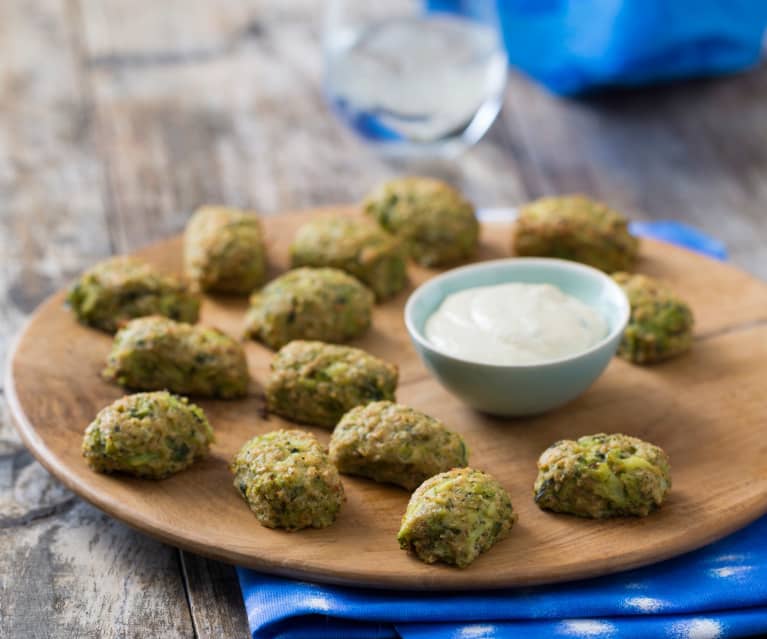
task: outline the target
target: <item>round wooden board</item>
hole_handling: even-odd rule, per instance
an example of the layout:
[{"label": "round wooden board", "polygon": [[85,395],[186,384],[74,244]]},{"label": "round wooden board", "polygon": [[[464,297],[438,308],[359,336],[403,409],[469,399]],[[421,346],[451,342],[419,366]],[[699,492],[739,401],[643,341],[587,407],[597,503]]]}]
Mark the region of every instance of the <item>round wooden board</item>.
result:
[{"label": "round wooden board", "polygon": [[[376,308],[373,330],[354,344],[400,365],[401,379],[397,400],[436,416],[464,435],[471,451],[470,465],[492,472],[507,487],[520,517],[510,536],[465,570],[423,564],[399,550],[395,535],[409,496],[404,490],[344,476],[348,499],[336,524],[327,529],[288,533],[261,527],[234,489],[227,464],[238,447],[252,435],[291,425],[274,416],[265,418],[258,390],[267,373],[271,352],[256,343],[246,344],[254,384],[253,396],[243,401],[201,401],[218,436],[210,458],[171,478],[158,482],[96,474],[88,469],[79,453],[83,430],[100,409],[124,393],[98,376],[111,343],[110,336],[79,325],[63,305],[63,291],[40,306],[19,339],[9,362],[6,388],[13,416],[30,451],[65,485],[106,512],[155,537],[200,554],[276,574],[341,584],[420,589],[471,589],[530,585],[599,575],[650,563],[699,547],[729,533],[767,511],[767,388],[763,362],[767,361],[767,286],[729,266],[662,243],[645,241],[639,271],[665,278],[689,299],[697,316],[696,341],[691,354],[656,367],[635,367],[616,359],[585,395],[558,411],[532,419],[504,420],[481,415],[462,405],[430,378],[408,341],[401,315],[409,291]],[[531,492],[538,454],[554,441],[602,431],[627,433],[659,444],[670,454],[674,487],[663,509],[647,518],[593,521],[542,512],[533,503]],[[297,227],[319,211],[266,219],[270,258],[275,273],[287,268],[287,247]],[[201,320],[239,336],[246,301],[206,298]],[[176,237],[139,252],[165,271],[180,271],[180,238]],[[508,256],[509,225],[483,226],[481,259]],[[412,266],[410,272],[413,287],[435,272]],[[327,443],[328,431],[309,428]]]}]

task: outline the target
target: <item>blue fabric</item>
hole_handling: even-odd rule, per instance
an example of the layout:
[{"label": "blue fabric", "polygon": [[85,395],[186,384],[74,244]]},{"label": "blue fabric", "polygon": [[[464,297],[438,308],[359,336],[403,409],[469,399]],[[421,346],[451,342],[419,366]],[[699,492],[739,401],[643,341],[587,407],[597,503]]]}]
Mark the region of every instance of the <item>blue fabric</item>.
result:
[{"label": "blue fabric", "polygon": [[306,583],[261,574],[245,569],[237,569],[253,636],[257,639],[369,639],[400,637],[404,639],[544,639],[549,637],[632,639],[667,637],[671,639],[714,639],[749,636],[767,631],[767,516],[719,542],[679,558],[645,568],[601,578],[546,587],[467,593],[416,593],[357,589]]},{"label": "blue fabric", "polygon": [[[648,567],[601,578],[542,587],[466,593],[422,593],[363,589],[314,584],[261,574],[247,569],[237,569],[253,638],[259,639],[498,639],[525,638],[644,639],[652,636],[673,639],[725,639],[767,632],[767,516],[709,547]],[[631,228],[635,234],[660,238],[719,259],[726,257],[724,246],[695,229],[679,223],[664,221],[635,223]]]},{"label": "blue fabric", "polygon": [[[636,86],[688,77],[723,74],[748,68],[760,59],[763,34],[767,25],[767,0],[497,0],[509,62],[557,94],[570,95],[609,86]],[[470,11],[471,0],[426,0],[430,9],[454,12]]]},{"label": "blue fabric", "polygon": [[719,260],[727,260],[726,248],[723,243],[686,224],[672,220],[659,220],[655,221],[631,221],[629,230],[635,235],[670,242],[707,255]]}]

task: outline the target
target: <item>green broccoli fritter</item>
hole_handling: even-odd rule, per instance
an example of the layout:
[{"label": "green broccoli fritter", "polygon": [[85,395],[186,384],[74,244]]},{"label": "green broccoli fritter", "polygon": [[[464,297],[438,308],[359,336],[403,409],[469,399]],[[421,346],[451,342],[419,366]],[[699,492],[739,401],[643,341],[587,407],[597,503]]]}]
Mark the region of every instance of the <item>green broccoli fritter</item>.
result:
[{"label": "green broccoli fritter", "polygon": [[567,195],[555,197],[545,197],[527,204],[520,209],[518,218],[514,226],[513,249],[516,255],[553,257],[585,263],[608,273],[620,270],[630,270],[636,262],[640,242],[629,233],[627,219],[604,204],[581,195]]},{"label": "green broccoli fritter", "polygon": [[315,219],[299,228],[291,248],[291,258],[293,267],[306,266],[338,268],[351,274],[369,287],[380,301],[389,298],[403,289],[407,282],[405,255],[399,240],[368,220],[335,216]]},{"label": "green broccoli fritter", "polygon": [[432,477],[421,484],[411,497],[397,537],[401,548],[412,552],[421,560],[427,563],[443,562],[463,568],[469,565],[481,554],[506,537],[517,519],[509,495],[499,482],[486,473],[469,468],[457,468]]},{"label": "green broccoli fritter", "polygon": [[414,409],[388,401],[379,401],[356,407],[346,413],[334,429],[330,444],[330,457],[341,473],[367,477],[376,481],[395,484],[412,491],[429,477],[456,467],[465,467],[468,462],[468,450],[462,436],[449,430],[441,421]]},{"label": "green broccoli fritter", "polygon": [[648,364],[662,361],[686,352],[692,345],[693,338],[694,316],[689,306],[662,283],[650,277],[619,272],[612,276],[627,294],[631,309],[630,318],[618,350],[618,356],[638,364]]},{"label": "green broccoli fritter", "polygon": [[197,321],[200,304],[199,298],[193,294],[176,278],[158,273],[152,266],[135,258],[120,256],[103,261],[86,271],[69,291],[67,302],[81,323],[112,333],[131,319],[150,315],[162,315],[175,320],[193,323]]},{"label": "green broccoli fritter", "polygon": [[213,431],[201,409],[184,398],[162,391],[130,395],[119,399],[99,412],[95,419],[86,429],[81,451],[89,466],[96,471],[106,473],[118,472],[145,478],[161,479],[187,468],[196,460],[205,457],[214,438]]},{"label": "green broccoli fritter", "polygon": [[236,455],[230,467],[235,476],[234,485],[260,523],[267,527],[294,531],[309,527],[322,528],[329,526],[335,521],[345,498],[342,484],[336,468],[330,463],[325,450],[312,434],[298,430],[279,430],[255,437],[247,442]]},{"label": "green broccoli fritter", "polygon": [[380,400],[394,400],[398,378],[397,367],[373,356],[360,349],[314,341],[295,340],[284,347],[274,356],[265,389],[267,406],[270,411],[297,422],[333,428],[345,413],[356,406]]},{"label": "green broccoli fritter", "polygon": [[386,230],[401,239],[413,260],[425,266],[442,266],[470,258],[477,252],[479,234],[479,226],[473,205],[465,199],[459,191],[448,184],[436,179],[421,177],[405,177],[388,181],[370,193],[363,204],[364,211],[374,219]]},{"label": "green broccoli fritter", "polygon": [[559,441],[543,452],[538,462],[539,473],[534,486],[535,501],[543,509],[591,518],[606,518],[620,516],[645,516],[660,506],[671,485],[669,458],[661,448],[636,438],[620,434],[597,434],[573,440]]},{"label": "green broccoli fritter", "polygon": [[154,316],[132,320],[116,334],[103,374],[105,378],[128,388],[150,390],[166,389],[176,393],[200,396],[218,397],[226,399],[245,396],[248,387],[249,377],[244,349],[240,343],[215,328],[176,322],[163,317]]},{"label": "green broccoli fritter", "polygon": [[343,271],[331,268],[299,268],[290,271],[267,284],[264,288],[252,295],[246,319],[246,332],[249,337],[263,342],[271,348],[277,349],[295,339],[309,339],[330,342],[343,342],[359,336],[370,327],[374,297],[373,293],[356,279]]},{"label": "green broccoli fritter", "polygon": [[202,290],[230,294],[248,294],[264,283],[266,276],[266,252],[260,220],[253,212],[219,206],[205,206],[198,209],[187,224],[184,240],[184,264],[187,277]]}]

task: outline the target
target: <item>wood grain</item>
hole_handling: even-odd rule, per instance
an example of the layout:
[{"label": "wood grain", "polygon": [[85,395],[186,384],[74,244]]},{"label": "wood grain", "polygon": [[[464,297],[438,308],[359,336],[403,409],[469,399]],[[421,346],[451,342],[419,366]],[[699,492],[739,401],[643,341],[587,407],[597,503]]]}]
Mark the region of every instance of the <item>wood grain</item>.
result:
[{"label": "wood grain", "polygon": [[212,639],[246,637],[250,636],[243,600],[236,578],[233,567],[228,564],[209,560],[195,554],[182,551],[180,554],[184,578],[187,585],[187,594],[194,627],[195,637],[199,639]]},{"label": "wood grain", "polygon": [[[698,316],[698,339],[692,354],[658,367],[640,368],[615,359],[602,379],[585,395],[560,411],[532,419],[502,420],[477,414],[449,395],[427,374],[410,345],[400,317],[407,292],[376,308],[372,331],[354,343],[401,366],[399,400],[439,417],[464,435],[472,452],[471,463],[496,475],[510,491],[521,522],[509,539],[464,571],[419,563],[398,549],[394,536],[409,495],[401,490],[358,479],[345,478],[348,501],[334,527],[292,534],[261,528],[232,487],[227,463],[248,437],[287,424],[277,417],[262,418],[258,396],[236,402],[202,401],[218,436],[210,458],[162,483],[99,475],[89,471],[78,451],[83,429],[99,409],[123,393],[97,376],[111,342],[110,337],[78,325],[62,306],[62,294],[56,294],[38,310],[12,357],[10,390],[15,419],[29,448],[67,486],[116,517],[163,540],[206,555],[271,572],[316,580],[372,586],[440,589],[515,586],[585,577],[644,564],[692,549],[728,533],[767,510],[767,468],[762,461],[767,450],[761,427],[766,404],[759,364],[767,355],[767,286],[728,266],[664,244],[646,242],[642,255],[643,270],[664,276],[686,295]],[[650,518],[595,522],[540,512],[529,497],[538,454],[554,440],[602,431],[620,431],[660,444],[672,457],[674,488],[666,506]],[[287,246],[297,226],[317,212],[271,218],[265,227],[273,269],[287,268]],[[245,302],[208,298],[203,305],[203,321],[236,335],[241,332]],[[482,259],[508,254],[509,226],[484,226]],[[179,237],[140,253],[165,270],[179,270]],[[265,378],[272,352],[251,342],[246,346],[251,372],[259,385]],[[434,271],[411,267],[412,286],[426,280]],[[311,429],[327,442],[328,431]]]},{"label": "wood grain", "polygon": [[576,100],[557,100],[521,77],[516,76],[501,118],[525,161],[520,163],[520,172],[529,196],[581,191],[603,199],[633,217],[684,220],[725,241],[738,265],[763,278],[767,278],[767,262],[764,258],[764,199],[767,192],[767,148],[764,143],[764,102],[767,98],[767,73],[763,67],[758,73],[684,83],[671,87],[618,92]]},{"label": "wood grain", "polygon": [[[93,108],[80,60],[82,44],[71,3],[55,0],[0,3],[0,248],[0,360],[4,361],[11,339],[32,309],[90,262],[112,253],[110,235],[104,210],[107,191],[94,141]],[[193,631],[177,550],[137,533],[77,498],[39,465],[20,443],[7,414],[3,390],[0,386],[0,638],[135,637],[139,636],[192,637]]]},{"label": "wood grain", "polygon": [[[204,0],[193,3],[134,0],[128,10],[121,0],[9,0],[0,4],[0,359],[29,311],[88,263],[111,252],[132,250],[148,240],[180,231],[189,209],[203,199],[256,207],[267,215],[299,206],[356,200],[374,181],[412,169],[445,177],[460,186],[482,207],[516,204],[543,193],[576,190],[599,195],[639,217],[680,219],[701,226],[727,243],[733,262],[765,278],[767,271],[762,248],[767,242],[765,159],[767,152],[767,69],[720,79],[574,101],[557,99],[512,73],[503,116],[482,143],[454,165],[431,167],[387,166],[336,123],[320,100],[318,4],[312,0]],[[0,637],[41,636],[51,637],[98,636],[106,631],[127,637],[143,628],[172,639],[235,617],[246,624],[237,597],[215,596],[193,605],[197,593],[239,592],[233,569],[197,558],[209,570],[189,571],[185,583],[196,626],[181,625],[171,629],[162,613],[166,595],[184,597],[174,585],[177,575],[157,569],[152,583],[162,585],[159,607],[136,607],[141,600],[129,597],[117,620],[108,615],[123,583],[136,587],[130,573],[171,564],[140,551],[147,539],[100,516],[91,519],[91,536],[103,538],[120,530],[141,561],[94,569],[88,556],[63,564],[40,529],[57,528],[57,536],[78,538],[83,549],[91,543],[65,509],[84,507],[25,454],[7,417],[0,392],[0,564]],[[63,605],[49,610],[42,624],[35,597],[7,597],[7,589],[25,582],[32,567],[18,557],[34,557],[36,574],[59,574],[61,580],[40,579],[32,585],[50,600],[84,608],[86,597],[103,596],[104,606],[90,606],[74,626]]]},{"label": "wood grain", "polygon": [[[295,207],[357,200],[375,183],[401,170],[425,171],[450,180],[483,205],[503,205],[524,199],[514,157],[497,136],[465,156],[460,163],[399,167],[386,165],[343,128],[328,112],[321,97],[318,16],[321,7],[311,0],[284,2],[239,2],[143,3],[141,11],[127,11],[120,1],[82,2],[82,14],[89,75],[97,105],[94,115],[99,131],[99,150],[105,159],[112,196],[108,216],[118,251],[127,251],[181,229],[193,207],[205,201],[220,201],[253,208],[267,215]],[[204,628],[206,613],[217,619],[220,611],[207,600],[194,604],[195,592],[214,591],[213,583],[201,588],[187,583],[192,612]],[[228,588],[237,594],[238,585],[232,568],[212,565],[198,577],[228,572]],[[224,617],[242,617],[242,610],[220,599]],[[183,29],[176,16],[183,14]]]}]

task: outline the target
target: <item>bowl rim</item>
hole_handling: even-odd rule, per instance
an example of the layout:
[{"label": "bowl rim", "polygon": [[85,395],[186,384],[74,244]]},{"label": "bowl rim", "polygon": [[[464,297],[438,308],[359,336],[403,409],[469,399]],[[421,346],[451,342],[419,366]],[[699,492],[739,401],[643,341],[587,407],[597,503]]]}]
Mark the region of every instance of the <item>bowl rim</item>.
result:
[{"label": "bowl rim", "polygon": [[[611,276],[600,270],[583,263],[558,258],[538,257],[508,257],[473,263],[448,270],[428,279],[411,292],[404,307],[404,321],[409,335],[423,348],[455,362],[496,369],[516,370],[537,369],[559,365],[581,359],[601,349],[625,331],[630,315],[630,303],[624,290]],[[438,348],[417,328],[412,317],[415,304],[427,291],[445,280],[473,271],[483,271],[520,263],[533,264],[542,264],[548,266],[577,272],[600,280],[616,293],[616,298],[620,300],[621,316],[615,326],[604,338],[588,349],[566,356],[537,363],[525,364],[503,364],[483,362],[456,356]],[[466,286],[459,290],[466,290],[477,286]]]}]

